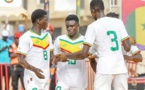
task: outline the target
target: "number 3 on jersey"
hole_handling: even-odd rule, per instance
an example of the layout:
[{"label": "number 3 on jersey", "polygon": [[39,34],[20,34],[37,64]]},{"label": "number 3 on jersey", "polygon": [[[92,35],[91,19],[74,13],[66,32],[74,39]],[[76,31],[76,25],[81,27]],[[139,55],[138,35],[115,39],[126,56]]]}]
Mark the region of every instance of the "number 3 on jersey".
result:
[{"label": "number 3 on jersey", "polygon": [[46,49],[45,51],[44,49],[43,54],[44,60],[48,60],[48,57]]},{"label": "number 3 on jersey", "polygon": [[111,41],[117,45],[114,47],[110,47],[111,51],[115,51],[119,50],[118,42],[117,37],[117,35],[115,31],[109,31],[108,30],[107,35],[111,35],[111,33],[114,37],[115,38],[111,38]]}]

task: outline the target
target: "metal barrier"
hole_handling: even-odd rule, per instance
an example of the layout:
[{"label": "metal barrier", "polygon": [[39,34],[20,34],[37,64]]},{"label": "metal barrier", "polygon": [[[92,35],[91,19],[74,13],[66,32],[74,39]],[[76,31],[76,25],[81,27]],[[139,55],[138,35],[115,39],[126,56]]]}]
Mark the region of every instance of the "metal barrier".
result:
[{"label": "metal barrier", "polygon": [[[0,90],[13,90],[12,87],[11,82],[12,84],[12,80],[11,76],[7,76],[9,75],[9,72],[11,75],[11,68],[8,68],[8,66],[11,67],[10,65],[6,64],[0,64]],[[19,85],[18,83],[19,87],[18,85],[18,90],[23,90],[22,86],[20,82],[20,79],[19,81]],[[10,72],[9,71],[8,73],[8,69],[10,69]]]},{"label": "metal barrier", "polygon": [[8,72],[9,74],[8,69],[8,65],[6,64],[0,64],[0,90],[4,90],[3,89],[5,85],[5,89],[8,90],[10,89],[8,89],[9,87],[8,81],[9,83],[8,78],[9,80],[8,75],[9,75]]}]

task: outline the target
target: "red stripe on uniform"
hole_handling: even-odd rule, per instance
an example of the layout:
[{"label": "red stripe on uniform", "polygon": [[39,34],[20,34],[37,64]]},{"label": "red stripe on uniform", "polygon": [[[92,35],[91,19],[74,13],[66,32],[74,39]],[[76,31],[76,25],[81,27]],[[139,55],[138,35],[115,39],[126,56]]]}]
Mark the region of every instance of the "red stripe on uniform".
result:
[{"label": "red stripe on uniform", "polygon": [[71,52],[65,49],[61,48],[60,48],[62,52],[64,52],[71,53]]},{"label": "red stripe on uniform", "polygon": [[45,49],[50,46],[49,45],[49,44],[44,48],[41,46],[39,46],[34,44],[32,45],[39,48]]}]

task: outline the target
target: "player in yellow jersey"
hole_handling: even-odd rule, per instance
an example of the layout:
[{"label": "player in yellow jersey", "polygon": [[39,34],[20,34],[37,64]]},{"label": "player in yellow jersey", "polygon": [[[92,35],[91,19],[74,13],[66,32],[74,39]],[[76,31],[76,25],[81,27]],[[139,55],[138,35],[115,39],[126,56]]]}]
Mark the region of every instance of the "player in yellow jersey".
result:
[{"label": "player in yellow jersey", "polygon": [[51,35],[47,32],[42,31],[46,29],[48,24],[47,19],[48,21],[47,14],[44,10],[40,9],[38,9],[34,11],[31,16],[32,24],[33,24],[32,28],[22,35],[19,40],[18,51],[18,53],[20,57],[19,63],[25,68],[24,75],[24,81],[25,89],[28,90],[48,90],[49,88],[49,84],[50,70],[49,66],[50,64],[50,60],[53,55],[53,52],[51,52],[53,49]]},{"label": "player in yellow jersey", "polygon": [[[82,59],[75,61],[77,60],[69,59],[68,62],[58,62],[57,65],[57,76],[58,80],[56,88],[56,90],[85,90],[85,89],[87,86],[87,76],[86,71],[85,60],[80,60]],[[68,15],[65,20],[66,27],[68,34],[62,35],[57,37],[54,44],[54,53],[55,55],[59,54],[63,52],[68,53],[72,53],[80,51],[83,48],[84,36],[82,36],[79,32],[79,20],[77,16],[72,14],[73,15]]]}]

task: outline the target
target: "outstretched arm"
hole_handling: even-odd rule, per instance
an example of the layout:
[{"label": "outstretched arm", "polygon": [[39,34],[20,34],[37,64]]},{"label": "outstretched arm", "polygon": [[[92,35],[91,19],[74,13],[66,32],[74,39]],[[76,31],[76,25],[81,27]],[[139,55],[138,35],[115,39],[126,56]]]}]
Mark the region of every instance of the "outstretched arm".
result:
[{"label": "outstretched arm", "polygon": [[81,51],[70,54],[67,54],[63,53],[59,55],[56,56],[59,58],[60,58],[60,60],[63,60],[61,61],[66,60],[68,59],[66,58],[76,60],[81,60],[86,58],[87,56],[88,58],[88,52],[90,48],[93,44],[95,40],[95,36],[96,38],[95,34],[96,36],[95,31],[92,25],[89,25],[87,29],[84,41],[84,45],[82,50]]},{"label": "outstretched arm", "polygon": [[84,58],[88,57],[88,53],[90,46],[84,44],[84,46],[82,50],[78,52],[72,53],[71,54],[63,53],[56,55],[56,58],[60,59],[62,61],[67,61],[68,59],[79,60],[86,59]]},{"label": "outstretched arm", "polygon": [[134,55],[132,60],[135,62],[142,62],[143,59],[141,54],[140,53],[135,55]]},{"label": "outstretched arm", "polygon": [[85,44],[84,45],[84,46],[82,50],[78,52],[71,54],[66,54],[66,58],[73,59],[73,60],[77,60],[86,59],[84,58],[88,57],[88,53],[90,46],[89,46]]},{"label": "outstretched arm", "polygon": [[139,52],[138,54],[131,56],[124,55],[124,59],[130,61],[131,60],[135,62],[142,62],[142,58],[143,59],[141,54]]}]

